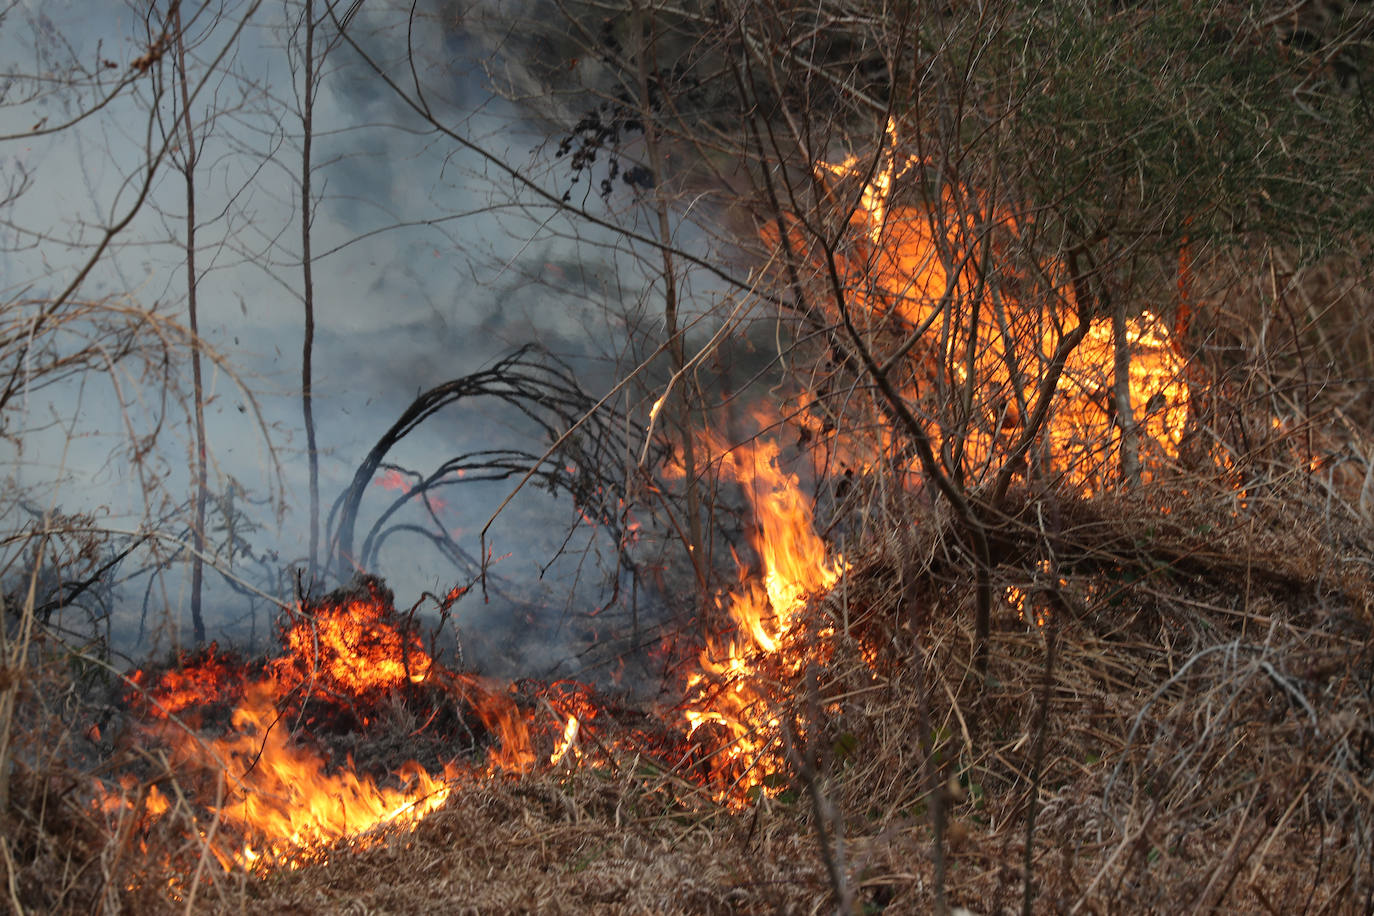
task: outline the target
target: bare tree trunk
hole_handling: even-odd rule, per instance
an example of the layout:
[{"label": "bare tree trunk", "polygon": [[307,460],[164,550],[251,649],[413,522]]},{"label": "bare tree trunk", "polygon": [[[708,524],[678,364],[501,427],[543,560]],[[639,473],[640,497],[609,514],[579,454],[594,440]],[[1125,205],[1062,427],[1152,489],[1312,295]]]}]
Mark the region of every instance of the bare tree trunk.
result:
[{"label": "bare tree trunk", "polygon": [[185,52],[185,41],[179,4],[173,4],[173,25],[177,60],[176,65],[181,98],[183,129],[183,171],[186,187],[186,238],[185,242],[188,300],[188,322],[191,335],[191,354],[195,440],[194,513],[192,525],[192,558],[191,614],[195,643],[202,644],[207,640],[202,611],[203,565],[207,495],[207,450],[204,411],[204,399],[198,316],[198,277],[196,265],[196,250],[195,171],[197,163],[196,141],[190,109],[190,92]]},{"label": "bare tree trunk", "polygon": [[313,409],[312,370],[314,327],[314,307],[311,238],[313,216],[311,195],[313,124],[313,108],[317,79],[315,53],[315,21],[313,0],[304,0],[304,81],[302,101],[302,129],[303,137],[300,188],[301,192],[302,274],[302,291],[304,314],[304,332],[301,369],[303,423],[305,427],[309,481],[309,530],[308,579],[313,580],[316,574],[319,543],[319,487],[318,458]]},{"label": "bare tree trunk", "polygon": [[1120,460],[1122,476],[1127,486],[1134,487],[1141,483],[1138,428],[1133,413],[1130,392],[1130,373],[1131,361],[1130,344],[1127,332],[1124,297],[1117,296],[1112,315],[1114,346],[1114,398],[1118,425],[1120,429]]},{"label": "bare tree trunk", "polygon": [[636,39],[640,42],[637,55],[638,89],[645,140],[647,164],[652,180],[665,290],[665,327],[674,377],[681,377],[682,388],[675,398],[670,391],[673,411],[681,440],[688,521],[688,549],[698,586],[697,605],[703,635],[710,634],[710,622],[705,599],[708,590],[707,561],[704,555],[691,402],[692,385],[686,372],[685,346],[678,324],[678,304],[672,236],[667,203],[662,191],[658,137],[651,102],[649,79],[653,56],[653,18],[646,22],[643,7],[637,1],[634,6]]},{"label": "bare tree trunk", "polygon": [[[1181,348],[1185,341],[1191,319],[1192,301],[1192,275],[1190,245],[1190,239],[1185,235],[1178,245],[1176,282],[1177,286],[1177,304],[1173,334],[1175,346]],[[1191,221],[1185,221],[1185,225]]]}]

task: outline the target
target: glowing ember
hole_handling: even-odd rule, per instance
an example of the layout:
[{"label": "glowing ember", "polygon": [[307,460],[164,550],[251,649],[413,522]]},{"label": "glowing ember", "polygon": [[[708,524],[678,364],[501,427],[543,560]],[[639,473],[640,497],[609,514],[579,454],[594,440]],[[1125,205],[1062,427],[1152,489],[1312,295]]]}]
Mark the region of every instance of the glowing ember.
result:
[{"label": "glowing ember", "polygon": [[312,678],[322,679],[328,692],[357,696],[369,691],[394,689],[407,682],[418,683],[424,680],[433,662],[421,645],[418,635],[411,631],[402,632],[388,616],[392,615],[389,598],[382,597],[379,586],[368,580],[366,594],[356,598],[324,604],[310,613],[302,612],[297,620],[282,633],[287,654],[273,663],[273,668],[285,685],[294,686]]},{"label": "glowing ember", "polygon": [[164,672],[155,684],[148,685],[146,673],[142,671],[135,672],[131,679],[136,689],[142,690],[138,705],[149,715],[155,718],[167,718],[208,705],[237,699],[242,693],[245,675],[242,663],[235,655],[221,653],[216,642],[194,655],[182,655],[179,667]]},{"label": "glowing ember", "polygon": [[170,807],[170,802],[156,785],[150,785],[141,798],[138,783],[132,775],[126,773],[118,782],[118,792],[98,780],[93,783],[95,809],[105,815],[119,814],[130,811],[137,811],[141,803],[144,814],[150,819],[154,819],[166,813]]}]

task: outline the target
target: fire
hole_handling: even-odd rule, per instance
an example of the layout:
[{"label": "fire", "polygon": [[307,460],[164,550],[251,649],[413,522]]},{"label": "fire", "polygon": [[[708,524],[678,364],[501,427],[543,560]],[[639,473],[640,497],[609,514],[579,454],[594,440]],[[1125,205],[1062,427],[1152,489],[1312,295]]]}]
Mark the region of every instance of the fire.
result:
[{"label": "fire", "polygon": [[[950,366],[950,383],[969,392],[968,410],[958,425],[937,431],[937,451],[954,456],[961,475],[977,480],[1021,433],[1053,355],[1078,322],[1075,295],[1066,266],[1051,264],[1039,295],[1010,288],[997,291],[998,304],[957,314],[983,287],[964,239],[976,237],[948,186],[936,205],[908,206],[892,200],[897,180],[923,163],[899,154],[895,127],[889,123],[887,155],[863,187],[852,220],[859,236],[839,264],[856,321],[870,334],[899,333],[899,340],[918,335],[927,344],[906,359],[903,396],[919,403],[921,381]],[[812,511],[795,478],[779,470],[777,445],[763,440],[733,450],[716,436],[706,435],[704,452],[718,457],[723,474],[741,484],[750,501],[757,524],[753,544],[763,570],[758,577],[742,572],[740,584],[723,603],[733,624],[731,634],[710,641],[699,657],[700,672],[689,677],[685,714],[690,735],[704,740],[715,785],[722,800],[737,805],[756,790],[766,790],[783,763],[777,745],[776,683],[797,676],[806,655],[790,639],[809,600],[829,592],[846,569],[843,557],[832,558],[813,527]],[[1052,474],[1086,495],[1108,482],[1122,434],[1114,405],[1116,340],[1110,321],[1093,321],[1068,357],[1057,385],[1039,459]],[[1166,327],[1148,310],[1127,321],[1123,340],[1130,355],[1129,398],[1145,476],[1162,461],[1177,458],[1190,407],[1181,359]],[[1000,231],[1014,239],[1021,230],[1015,219],[987,205]],[[821,168],[839,178],[861,174],[857,158]],[[1020,608],[1024,596],[1008,595]]]},{"label": "fire", "polygon": [[[393,610],[390,594],[370,577],[340,597],[300,607],[280,633],[284,653],[256,671],[212,647],[153,681],[142,671],[130,678],[150,715],[147,733],[169,745],[177,761],[207,775],[211,784],[200,793],[208,810],[242,842],[234,848],[211,847],[226,867],[234,863],[255,869],[293,864],[301,853],[342,840],[362,840],[379,826],[413,821],[443,805],[462,769],[452,761],[436,776],[414,761],[403,763],[382,781],[358,771],[351,757],[340,767],[296,735],[300,724],[335,719],[349,725],[367,722],[378,701],[402,690],[426,688],[443,692],[473,712],[497,742],[489,751],[486,772],[527,770],[535,758],[524,714],[509,693],[479,678],[445,671],[425,650],[412,624]],[[219,702],[235,702],[225,734],[213,737],[198,734],[199,713]],[[147,816],[154,819],[169,807],[154,785],[144,803]],[[97,802],[107,811],[118,797],[100,789]]]},{"label": "fire", "polygon": [[710,642],[698,658],[702,671],[688,678],[689,700],[685,713],[690,735],[713,723],[726,739],[721,748],[712,749],[711,767],[723,800],[732,804],[747,800],[751,791],[765,786],[769,776],[781,770],[782,761],[775,745],[778,723],[762,676],[765,666],[781,664],[784,673],[795,674],[802,656],[786,653],[786,637],[794,628],[809,599],[828,593],[847,567],[842,557],[832,557],[814,529],[812,508],[801,492],[797,476],[783,472],[778,465],[779,450],[776,443],[762,440],[731,450],[717,437],[707,437],[710,454],[720,455],[723,472],[741,484],[752,506],[756,524],[753,545],[763,567],[761,582],[742,570],[740,588],[728,597],[728,611],[736,630],[731,637]]},{"label": "fire", "polygon": [[575,747],[579,730],[579,719],[574,715],[570,715],[564,728],[563,733],[558,745],[549,758],[549,765],[555,766]]},{"label": "fire", "polygon": [[[920,337],[906,361],[903,395],[915,403],[921,401],[921,381],[949,366],[951,384],[970,393],[966,418],[936,433],[936,451],[955,458],[961,476],[977,480],[1020,435],[1052,358],[1068,333],[1078,325],[1075,295],[1066,265],[1048,264],[1040,294],[1009,288],[997,291],[998,304],[958,312],[984,288],[965,239],[977,237],[949,187],[942,192],[939,214],[892,200],[897,179],[923,165],[917,158],[899,156],[895,127],[889,123],[887,156],[863,187],[851,222],[860,231],[852,249],[839,262],[855,320],[874,336],[897,331],[898,340]],[[774,682],[796,676],[806,655],[788,640],[809,600],[829,592],[846,568],[842,557],[829,557],[795,477],[779,470],[777,444],[761,441],[734,450],[708,434],[704,451],[719,458],[723,473],[742,485],[753,507],[758,530],[752,542],[762,566],[761,578],[742,574],[741,583],[724,603],[734,627],[730,636],[710,641],[699,657],[700,672],[689,677],[685,713],[690,735],[718,734],[720,745],[708,747],[712,776],[723,800],[733,805],[770,786],[769,776],[781,770]],[[1110,320],[1094,320],[1067,358],[1053,397],[1041,455],[1049,472],[1084,496],[1110,482],[1123,431],[1115,405],[1117,339]],[[1144,477],[1178,455],[1190,408],[1183,363],[1167,326],[1146,310],[1125,322],[1124,345],[1130,356],[1128,394]],[[986,205],[1001,231],[1014,239],[1023,228],[1008,214]],[[821,168],[839,178],[862,174],[857,158]],[[1024,613],[1026,596],[1013,588],[1007,598]],[[1036,623],[1044,625],[1047,611],[1036,610]]]},{"label": "fire", "polygon": [[325,604],[308,615],[304,614],[283,633],[286,655],[273,662],[272,667],[284,685],[294,686],[312,678],[319,678],[327,691],[356,696],[372,691],[393,689],[406,682],[421,683],[430,671],[432,661],[421,645],[418,635],[412,631],[403,632],[388,620],[389,602],[383,598],[375,581],[366,582],[366,593],[354,599]]},{"label": "fire", "polygon": [[498,738],[498,742],[491,752],[488,763],[490,771],[503,770],[511,772],[524,772],[532,766],[536,758],[531,741],[526,717],[512,698],[484,680],[469,676],[458,676],[454,682],[461,684],[460,692],[476,711],[487,729]]},{"label": "fire", "polygon": [[223,701],[233,701],[242,694],[245,674],[240,660],[235,655],[221,653],[217,643],[213,642],[201,652],[180,658],[180,667],[169,670],[151,687],[144,683],[149,679],[143,671],[135,672],[131,679],[136,689],[143,690],[140,705],[148,715],[162,719],[179,715],[203,706]]},{"label": "fire", "polygon": [[778,467],[779,449],[776,443],[762,439],[732,451],[718,437],[707,437],[710,453],[720,455],[722,471],[741,485],[752,506],[757,531],[751,540],[763,566],[763,594],[751,585],[733,599],[728,610],[740,629],[750,635],[758,648],[768,652],[778,651],[780,638],[792,627],[808,596],[817,596],[829,591],[845,569],[842,558],[830,559],[824,544],[814,530],[812,509],[801,491],[797,476],[785,473]]},{"label": "fire", "polygon": [[[427,653],[411,621],[395,613],[388,593],[372,579],[342,596],[300,607],[281,631],[282,654],[255,671],[212,646],[154,682],[140,673],[132,679],[153,722],[147,730],[171,745],[178,760],[212,776],[215,802],[206,806],[237,842],[220,860],[257,869],[292,864],[300,851],[365,837],[378,826],[416,820],[446,803],[456,780],[563,764],[605,746],[590,691],[577,684],[544,687],[544,704],[562,726],[546,758],[530,735],[536,716],[501,685],[446,670]],[[892,125],[887,160],[864,187],[852,222],[862,231],[839,265],[865,333],[921,337],[906,359],[903,395],[919,403],[923,378],[948,368],[950,384],[970,392],[961,425],[935,431],[949,437],[961,472],[976,480],[1020,433],[1051,354],[1078,321],[1067,268],[1050,264],[1038,298],[1024,290],[1000,289],[1000,304],[957,319],[950,305],[974,302],[979,282],[962,240],[974,234],[956,218],[892,200],[897,180],[923,163],[899,156]],[[786,763],[780,744],[779,699],[810,656],[806,638],[826,635],[800,626],[807,603],[831,591],[848,566],[817,535],[812,510],[796,476],[781,469],[778,444],[760,439],[735,449],[709,433],[702,442],[725,476],[742,486],[756,521],[751,540],[760,570],[741,569],[739,584],[718,602],[729,615],[730,630],[707,640],[681,706],[687,742],[704,762],[704,777],[717,798],[734,808],[773,788]],[[437,691],[472,713],[493,740],[483,767],[449,763],[437,774],[412,761],[377,779],[348,761],[343,765],[299,737],[300,725],[340,717],[365,726],[379,699]],[[1102,486],[1122,433],[1113,408],[1117,340],[1110,322],[1093,321],[1065,364],[1044,436],[1044,458],[1058,477],[1087,494]],[[1182,363],[1168,329],[1148,311],[1126,322],[1125,341],[1131,355],[1129,397],[1145,469],[1177,456],[1189,408]],[[216,703],[235,704],[224,734],[203,737],[182,717]],[[153,818],[168,808],[167,799],[153,785],[136,804]],[[100,797],[106,809],[132,810],[127,789]],[[1009,215],[992,212],[1000,231],[1014,238],[1020,228]],[[841,178],[859,173],[856,159],[823,168]],[[408,481],[391,471],[377,485],[405,491]],[[1012,588],[1006,598],[1025,615],[1027,594]],[[957,213],[946,187],[941,205]],[[650,409],[656,417],[667,395]]]},{"label": "fire", "polygon": [[276,705],[281,685],[270,679],[253,686],[242,704],[233,712],[231,735],[203,744],[182,745],[204,764],[222,763],[229,799],[217,812],[224,821],[249,837],[261,838],[259,847],[248,843],[241,850],[241,861],[259,868],[267,864],[288,864],[295,852],[363,834],[381,825],[414,820],[438,808],[446,800],[451,787],[411,761],[398,770],[402,788],[386,788],[348,768],[329,774],[321,757],[291,742],[289,724],[282,721]]},{"label": "fire", "polygon": [[[700,672],[689,678],[685,715],[677,726],[655,725],[645,716],[628,736],[605,735],[605,709],[589,686],[573,681],[508,686],[446,669],[427,652],[411,619],[394,611],[390,594],[377,579],[365,578],[343,592],[296,607],[279,629],[281,654],[263,663],[250,664],[213,646],[157,677],[139,671],[132,678],[138,706],[146,711],[145,735],[167,746],[179,770],[178,789],[215,822],[200,837],[222,865],[258,871],[295,867],[308,856],[339,842],[370,844],[381,826],[412,823],[445,804],[459,781],[528,772],[536,766],[578,766],[592,753],[703,753],[707,765],[692,774],[729,807],[740,806],[757,791],[774,791],[785,764],[776,710],[777,684],[797,675],[804,657],[797,642],[807,602],[831,590],[846,568],[843,558],[831,555],[815,530],[813,513],[796,476],[781,469],[777,444],[760,440],[732,450],[719,437],[707,437],[703,446],[719,460],[723,475],[740,484],[752,507],[756,526],[751,539],[761,570],[741,569],[740,586],[722,600],[732,628],[700,652]],[[472,714],[457,733],[487,735],[489,743],[484,764],[447,762],[438,773],[410,760],[382,776],[325,750],[340,728],[350,734],[409,696],[433,711],[412,733],[422,733],[449,706]],[[149,824],[171,808],[156,784],[143,788],[131,781],[117,792],[97,787],[97,807],[108,816],[129,816]],[[518,701],[516,688],[532,690],[562,731],[543,745],[546,718]],[[445,608],[463,593],[457,589],[442,600]],[[216,705],[233,711],[212,717]]]},{"label": "fire", "polygon": [[[1020,433],[1045,370],[1062,339],[1077,325],[1076,294],[1064,264],[1039,265],[1039,281],[1005,282],[993,293],[979,274],[981,219],[996,225],[990,250],[999,253],[997,238],[1015,240],[1024,229],[1009,213],[967,191],[959,201],[955,189],[945,186],[938,207],[893,203],[896,181],[923,166],[916,157],[900,157],[895,124],[888,123],[885,156],[863,188],[851,222],[861,232],[839,264],[856,319],[870,335],[897,333],[902,340],[919,328],[923,331],[906,364],[911,376],[901,392],[911,402],[920,404],[922,384],[943,366],[950,367],[949,384],[969,391],[968,412],[935,432],[937,453],[945,436],[962,454],[960,473],[977,481]],[[1115,473],[1111,461],[1122,440],[1113,397],[1115,343],[1111,320],[1096,319],[1067,360],[1054,397],[1045,435],[1047,470],[1084,496],[1099,490]],[[1164,462],[1176,459],[1189,414],[1189,393],[1183,379],[1185,364],[1165,323],[1145,310],[1126,322],[1125,342],[1130,355],[1129,398],[1145,479]],[[837,164],[821,164],[821,170],[837,177],[861,177],[867,172],[853,156]],[[949,404],[940,404],[930,415],[949,414]]]}]

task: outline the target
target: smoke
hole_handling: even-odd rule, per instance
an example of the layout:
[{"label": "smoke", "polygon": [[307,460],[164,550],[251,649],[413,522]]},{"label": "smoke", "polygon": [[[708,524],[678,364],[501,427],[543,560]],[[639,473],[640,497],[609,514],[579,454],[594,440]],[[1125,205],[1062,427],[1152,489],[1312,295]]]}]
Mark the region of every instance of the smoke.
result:
[{"label": "smoke", "polygon": [[[331,50],[316,114],[314,237],[317,326],[314,352],[314,402],[324,506],[350,485],[361,459],[419,392],[476,371],[520,345],[538,342],[572,367],[588,392],[599,396],[613,383],[641,307],[642,278],[520,197],[503,178],[426,127],[345,43]],[[269,638],[275,599],[289,601],[307,559],[306,466],[300,409],[301,310],[299,287],[298,121],[278,102],[294,95],[284,47],[293,33],[277,8],[265,8],[217,85],[240,101],[230,110],[195,112],[211,119],[198,180],[202,275],[199,279],[203,338],[210,351],[205,408],[211,463],[206,614],[210,637],[260,645]],[[186,393],[157,378],[132,380],[144,387],[118,397],[75,376],[47,388],[26,406],[30,418],[49,413],[10,464],[10,480],[40,506],[99,511],[111,553],[134,541],[143,546],[115,568],[103,636],[132,656],[185,641],[187,592],[184,501],[191,490],[189,419],[164,409],[160,397],[185,404]],[[617,544],[583,520],[569,494],[529,487],[505,507],[487,535],[487,587],[459,607],[458,637],[480,647],[480,666],[499,674],[554,668],[605,635],[606,627],[584,625],[586,616],[632,588],[618,567]],[[61,289],[89,254],[90,226],[106,224],[128,204],[127,188],[146,157],[147,94],[139,89],[54,139],[36,138],[22,154],[35,165],[26,193],[6,206],[5,218],[31,232],[4,254],[10,288]],[[537,116],[492,94],[485,39],[461,26],[457,9],[440,4],[411,30],[405,9],[363,7],[349,31],[390,74],[408,77],[411,50],[436,115],[538,172],[546,130]],[[484,557],[479,533],[519,477],[448,487],[439,506],[407,505],[376,552],[377,569],[404,604],[470,576]],[[185,186],[169,174],[91,275],[88,292],[127,294],[131,306],[181,315],[185,295],[184,252],[176,242]],[[508,404],[464,405],[431,418],[387,460],[425,475],[455,455],[492,448],[542,453],[549,437]],[[47,9],[35,27],[71,42],[73,58],[91,57],[103,37],[133,57],[147,38],[124,12]],[[165,495],[151,508],[128,462],[132,437]],[[388,504],[388,490],[374,484],[363,505],[370,521]],[[39,103],[9,113],[26,126],[56,113]],[[31,243],[58,230],[74,240],[67,248]],[[437,549],[429,534],[440,528],[462,551]],[[22,28],[2,38],[17,61]],[[300,586],[322,589],[338,583],[327,578]]]}]

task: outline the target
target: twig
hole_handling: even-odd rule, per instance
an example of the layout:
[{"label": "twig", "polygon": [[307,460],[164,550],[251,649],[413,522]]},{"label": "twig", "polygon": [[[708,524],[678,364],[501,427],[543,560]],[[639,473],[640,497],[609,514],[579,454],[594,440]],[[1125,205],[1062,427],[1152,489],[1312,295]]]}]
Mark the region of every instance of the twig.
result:
[{"label": "twig", "polygon": [[1054,672],[1059,639],[1060,618],[1064,613],[1063,607],[1058,607],[1052,612],[1046,636],[1046,655],[1032,755],[1032,772],[1027,812],[1023,858],[1023,889],[1022,916],[1031,916],[1035,895],[1033,876],[1034,840],[1040,788],[1043,771],[1044,751],[1054,679]]},{"label": "twig", "polygon": [[855,910],[855,897],[845,869],[845,854],[842,826],[832,803],[821,785],[820,756],[816,734],[821,726],[818,698],[819,693],[814,667],[808,667],[806,677],[806,707],[809,729],[805,738],[795,722],[789,721],[783,731],[784,749],[811,802],[819,849],[835,896],[837,916],[850,916]]}]

